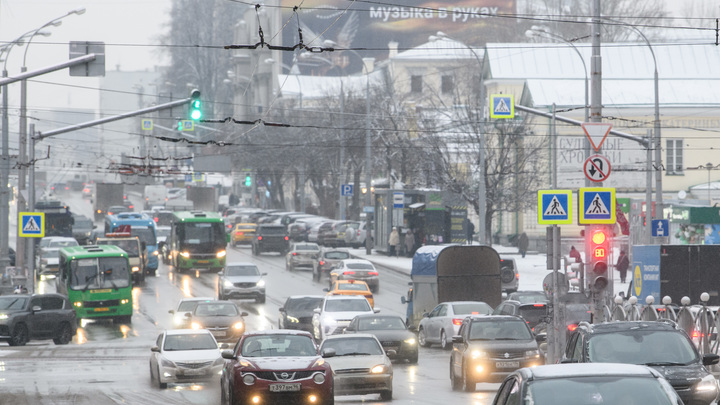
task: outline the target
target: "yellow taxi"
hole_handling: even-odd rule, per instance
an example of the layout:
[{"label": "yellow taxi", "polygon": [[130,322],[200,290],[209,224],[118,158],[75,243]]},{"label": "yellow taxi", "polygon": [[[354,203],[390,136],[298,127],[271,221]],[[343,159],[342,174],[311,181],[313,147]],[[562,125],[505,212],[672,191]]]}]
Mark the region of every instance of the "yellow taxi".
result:
[{"label": "yellow taxi", "polygon": [[234,246],[242,244],[251,244],[253,239],[254,239],[257,225],[253,223],[237,223],[231,232],[232,236],[232,242]]},{"label": "yellow taxi", "polygon": [[337,280],[332,283],[332,288],[325,288],[324,291],[327,291],[327,295],[360,295],[365,297],[368,301],[371,307],[374,307],[374,300],[372,292],[366,282],[358,280]]}]

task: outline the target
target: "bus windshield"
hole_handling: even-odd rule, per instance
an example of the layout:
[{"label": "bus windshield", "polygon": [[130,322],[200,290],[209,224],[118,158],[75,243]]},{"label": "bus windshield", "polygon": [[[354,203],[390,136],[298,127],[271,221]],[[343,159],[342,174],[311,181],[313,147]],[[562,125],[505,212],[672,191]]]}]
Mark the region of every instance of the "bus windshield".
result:
[{"label": "bus windshield", "polygon": [[184,249],[187,249],[192,252],[199,252],[205,250],[214,248],[216,246],[226,246],[226,236],[223,223],[209,223],[199,222],[197,223],[184,223],[179,228],[179,238]]},{"label": "bus windshield", "polygon": [[145,242],[146,246],[152,246],[157,245],[156,237],[155,233],[153,229],[149,227],[143,227],[131,226],[131,235],[139,238],[141,242]]},{"label": "bus windshield", "polygon": [[130,275],[127,260],[123,257],[106,257],[104,258],[97,258],[72,260],[70,264],[70,287],[75,290],[80,290],[114,288],[122,288],[130,286]]}]

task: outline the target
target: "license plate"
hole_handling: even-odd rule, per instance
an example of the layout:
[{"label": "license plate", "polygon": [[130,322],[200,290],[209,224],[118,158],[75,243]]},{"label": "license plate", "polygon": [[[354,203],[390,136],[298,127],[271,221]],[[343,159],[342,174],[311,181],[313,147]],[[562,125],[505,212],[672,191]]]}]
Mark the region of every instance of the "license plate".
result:
[{"label": "license plate", "polygon": [[95,307],[94,312],[105,312],[109,311],[109,308],[105,307],[106,308],[96,308]]},{"label": "license plate", "polygon": [[209,263],[209,260],[198,260],[197,263],[201,264],[205,264]]},{"label": "license plate", "polygon": [[299,383],[293,383],[291,384],[273,384],[269,385],[269,391],[272,392],[296,392],[301,390],[301,384]]},{"label": "license plate", "polygon": [[111,289],[100,289],[98,290],[92,290],[89,292],[94,293],[108,293],[112,291]]},{"label": "license plate", "polygon": [[187,376],[191,376],[202,375],[206,373],[203,370],[199,369],[189,369],[183,371],[183,374]]},{"label": "license plate", "polygon": [[212,335],[214,336],[218,336],[222,337],[226,336],[226,332],[224,331],[211,331]]},{"label": "license plate", "polygon": [[519,368],[519,362],[517,361],[510,361],[506,362],[496,362],[496,368]]}]

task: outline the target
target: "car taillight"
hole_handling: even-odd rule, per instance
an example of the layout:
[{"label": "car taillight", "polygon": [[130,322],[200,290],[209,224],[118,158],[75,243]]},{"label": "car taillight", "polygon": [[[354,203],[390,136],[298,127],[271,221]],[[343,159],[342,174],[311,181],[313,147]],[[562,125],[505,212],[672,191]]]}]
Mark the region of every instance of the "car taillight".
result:
[{"label": "car taillight", "polygon": [[292,252],[293,257],[294,256],[297,256],[297,252]]},{"label": "car taillight", "polygon": [[454,326],[460,326],[462,323],[462,319],[456,318],[455,317],[452,321]]},{"label": "car taillight", "polygon": [[353,275],[356,273],[353,271],[344,271],[343,274],[346,275]]},{"label": "car taillight", "polygon": [[575,331],[576,330],[578,325],[576,324],[569,324],[567,327],[567,329],[571,332]]},{"label": "car taillight", "polygon": [[516,279],[519,280],[519,273],[516,273]]},{"label": "car taillight", "polygon": [[154,222],[156,222],[156,224],[159,220],[159,218],[158,217],[154,217]]},{"label": "car taillight", "polygon": [[237,233],[236,231],[236,236],[243,236],[244,234],[244,232],[242,232],[238,231]]},{"label": "car taillight", "polygon": [[323,261],[319,261],[318,265],[319,264],[321,266],[322,266],[326,263]]},{"label": "car taillight", "polygon": [[375,271],[372,271],[368,273],[369,275],[374,276],[379,276],[379,273]]},{"label": "car taillight", "polygon": [[286,236],[285,235],[284,240],[288,241],[290,239],[288,238],[290,237]]},{"label": "car taillight", "polygon": [[258,240],[262,240],[262,236],[258,236],[257,238]]},{"label": "car taillight", "polygon": [[542,303],[538,304],[535,304],[532,306],[537,307],[544,307],[545,305],[546,304],[541,304]]}]

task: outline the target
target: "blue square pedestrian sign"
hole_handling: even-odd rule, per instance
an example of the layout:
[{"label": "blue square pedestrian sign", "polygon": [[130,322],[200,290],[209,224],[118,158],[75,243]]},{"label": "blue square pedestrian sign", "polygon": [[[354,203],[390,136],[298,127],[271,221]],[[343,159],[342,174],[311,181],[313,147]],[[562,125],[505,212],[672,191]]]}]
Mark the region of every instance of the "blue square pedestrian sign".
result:
[{"label": "blue square pedestrian sign", "polygon": [[20,237],[39,237],[41,238],[45,236],[44,222],[44,213],[40,212],[20,212],[18,224],[19,224],[18,231]]},{"label": "blue square pedestrian sign", "polygon": [[572,224],[572,190],[538,190],[538,224]]},{"label": "blue square pedestrian sign", "polygon": [[142,130],[146,130],[148,131],[153,129],[153,120],[151,119],[142,119]]},{"label": "blue square pedestrian sign", "polygon": [[514,109],[514,99],[513,95],[501,94],[490,95],[490,103],[491,107],[490,116],[493,119],[510,119],[514,118],[515,114]]},{"label": "blue square pedestrian sign", "polygon": [[616,224],[616,201],[614,188],[580,188],[579,193],[578,218],[579,224]]}]

